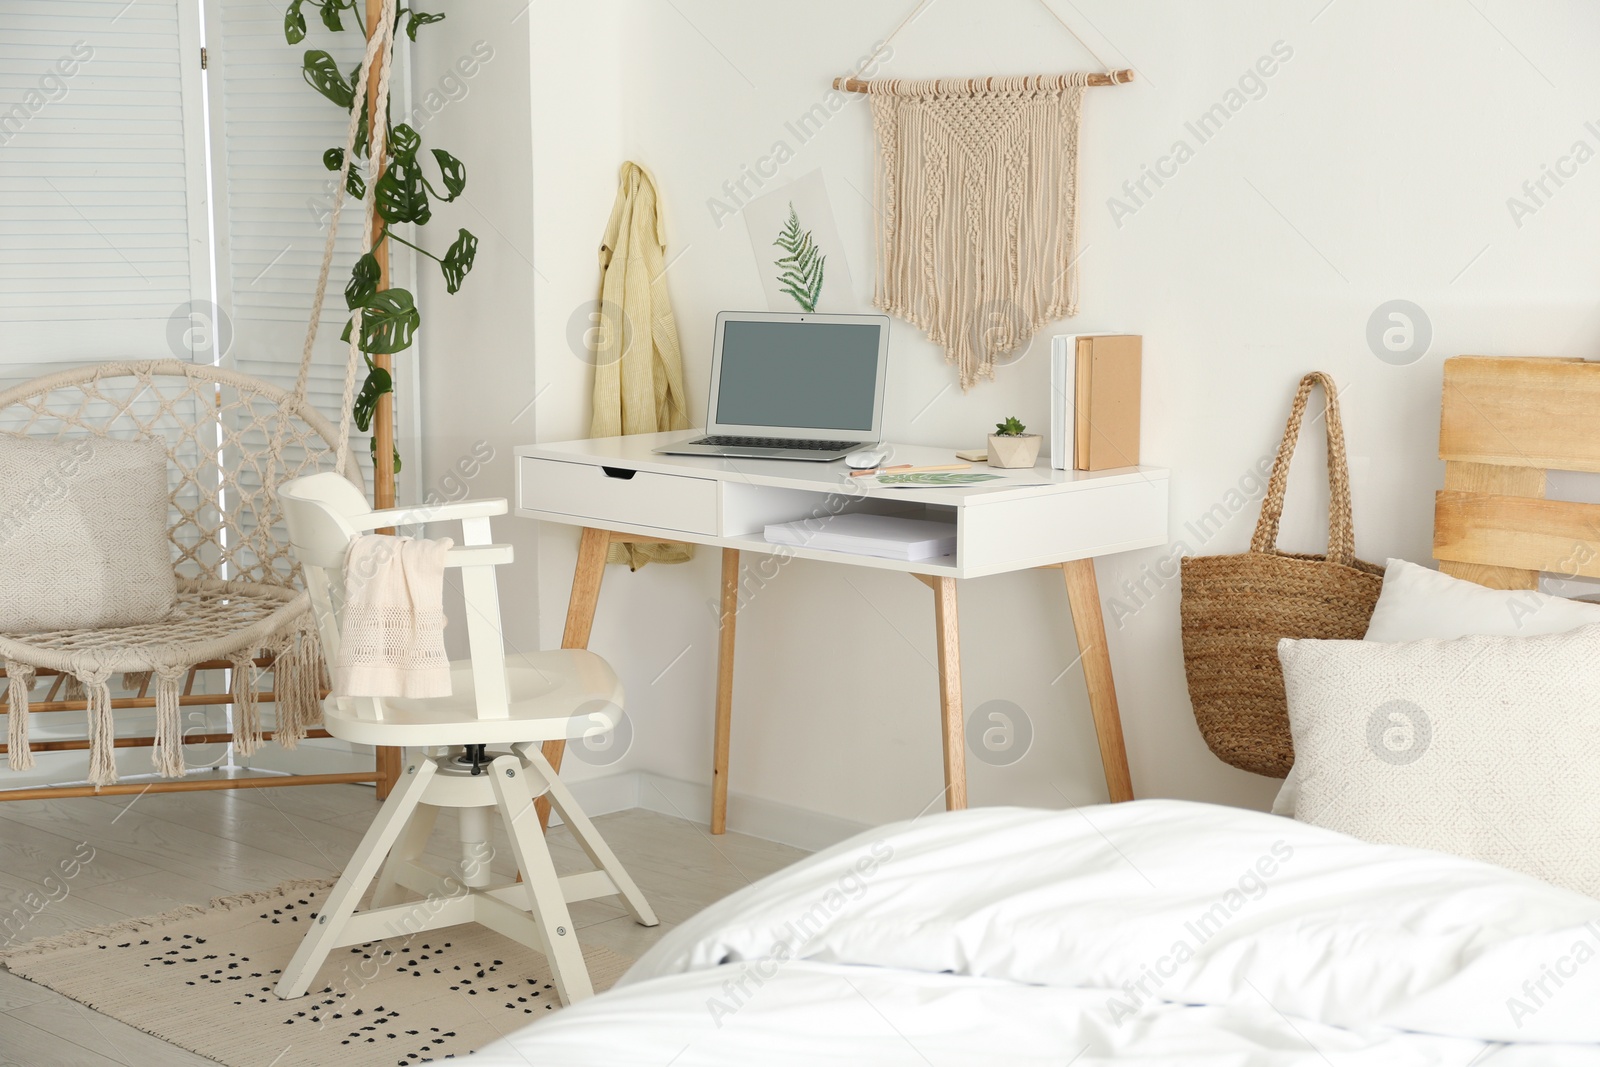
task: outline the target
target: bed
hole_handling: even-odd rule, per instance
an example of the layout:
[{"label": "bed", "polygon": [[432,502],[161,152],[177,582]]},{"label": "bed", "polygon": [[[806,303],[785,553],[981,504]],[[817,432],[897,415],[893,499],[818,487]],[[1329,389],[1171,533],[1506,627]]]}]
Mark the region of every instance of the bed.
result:
[{"label": "bed", "polygon": [[1474,1064],[1495,1050],[1495,1065],[1600,1064],[1600,960],[1577,963],[1574,946],[1600,947],[1600,901],[1481,863],[1418,850],[1373,845],[1271,815],[1180,801],[1145,800],[1062,812],[993,808],[929,816],[856,838],[736,893],[669,933],[611,991],[562,1011],[474,1055],[475,1064],[586,1067],[861,1064],[1095,1065],[1128,1058],[1146,1064]]},{"label": "bed", "polygon": [[[1062,811],[991,808],[931,815],[866,833],[725,898],[668,934],[610,991],[559,1012],[476,1053],[477,1064],[589,1067],[842,1064],[1095,1065],[1117,1061],[1161,1065],[1600,1065],[1600,899],[1491,864],[1438,852],[1364,840],[1279,816],[1183,801],[1147,800]],[[1453,572],[1498,589],[1532,589],[1541,571],[1600,577],[1600,553],[1573,553],[1600,531],[1600,506],[1544,501],[1545,468],[1600,471],[1600,438],[1574,431],[1582,412],[1600,410],[1600,364],[1467,358],[1447,362],[1441,453],[1447,461],[1446,487],[1436,498],[1435,553]],[[1574,848],[1599,847],[1581,833]]]}]

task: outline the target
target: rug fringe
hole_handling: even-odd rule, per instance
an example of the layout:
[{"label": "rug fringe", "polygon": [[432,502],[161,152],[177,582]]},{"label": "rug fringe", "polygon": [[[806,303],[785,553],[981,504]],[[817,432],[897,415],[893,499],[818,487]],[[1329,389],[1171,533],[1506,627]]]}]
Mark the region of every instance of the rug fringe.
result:
[{"label": "rug fringe", "polygon": [[296,879],[286,881],[271,889],[213,898],[208,906],[186,905],[155,915],[128,919],[105,925],[34,940],[14,948],[0,951],[0,963],[23,957],[83,947],[131,933],[138,933],[217,911],[226,911],[261,903],[277,896],[329,889],[337,879]]},{"label": "rug fringe", "polygon": [[225,911],[261,903],[278,896],[311,891],[319,891],[331,888],[338,879],[308,879],[288,880],[270,889],[213,898],[206,911]]},{"label": "rug fringe", "polygon": [[8,962],[17,958],[82,947],[127,934],[140,932],[204,914],[206,910],[198,905],[185,905],[158,915],[127,919],[114,923],[34,940],[17,947],[0,951],[0,962]]}]

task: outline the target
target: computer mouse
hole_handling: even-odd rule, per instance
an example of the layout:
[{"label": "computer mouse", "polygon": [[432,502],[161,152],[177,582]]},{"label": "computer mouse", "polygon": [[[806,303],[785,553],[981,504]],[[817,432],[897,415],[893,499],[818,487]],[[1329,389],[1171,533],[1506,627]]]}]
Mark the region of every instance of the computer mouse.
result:
[{"label": "computer mouse", "polygon": [[844,457],[846,464],[853,469],[871,469],[880,465],[887,453],[883,450],[869,450],[853,451]]}]

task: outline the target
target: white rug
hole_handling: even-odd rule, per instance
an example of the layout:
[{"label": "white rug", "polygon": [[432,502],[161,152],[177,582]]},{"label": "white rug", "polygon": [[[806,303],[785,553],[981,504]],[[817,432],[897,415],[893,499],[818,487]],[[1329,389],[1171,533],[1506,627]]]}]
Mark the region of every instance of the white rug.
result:
[{"label": "white rug", "polygon": [[[467,925],[333,951],[305,998],[281,1002],[272,991],[330,882],[288,882],[272,890],[217,899],[207,908],[190,906],[160,915],[40,940],[0,954],[9,971],[162,1039],[232,1067],[401,1067],[461,1056],[560,1007],[544,956],[480,926]],[[633,962],[605,948],[587,948],[583,953],[596,991],[609,988]]]}]

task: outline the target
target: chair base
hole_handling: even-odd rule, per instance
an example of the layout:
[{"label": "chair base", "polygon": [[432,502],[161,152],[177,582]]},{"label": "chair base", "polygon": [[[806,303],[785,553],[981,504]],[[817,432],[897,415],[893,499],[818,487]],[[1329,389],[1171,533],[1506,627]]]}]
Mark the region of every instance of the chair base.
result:
[{"label": "chair base", "polygon": [[[559,998],[567,1005],[594,993],[568,908],[569,903],[614,895],[640,925],[654,926],[659,922],[640,891],[533,742],[491,760],[477,776],[447,760],[443,749],[407,758],[402,776],[330,893],[275,989],[282,1000],[304,995],[332,949],[474,922],[546,955]],[[596,869],[564,878],[557,875],[532,801],[547,794]],[[437,872],[419,862],[440,807],[460,808],[464,863],[454,872]],[[498,811],[510,838],[521,882],[490,885],[487,821],[490,810]],[[371,907],[357,915],[356,904],[376,878]],[[407,891],[422,899],[404,901]]]}]

